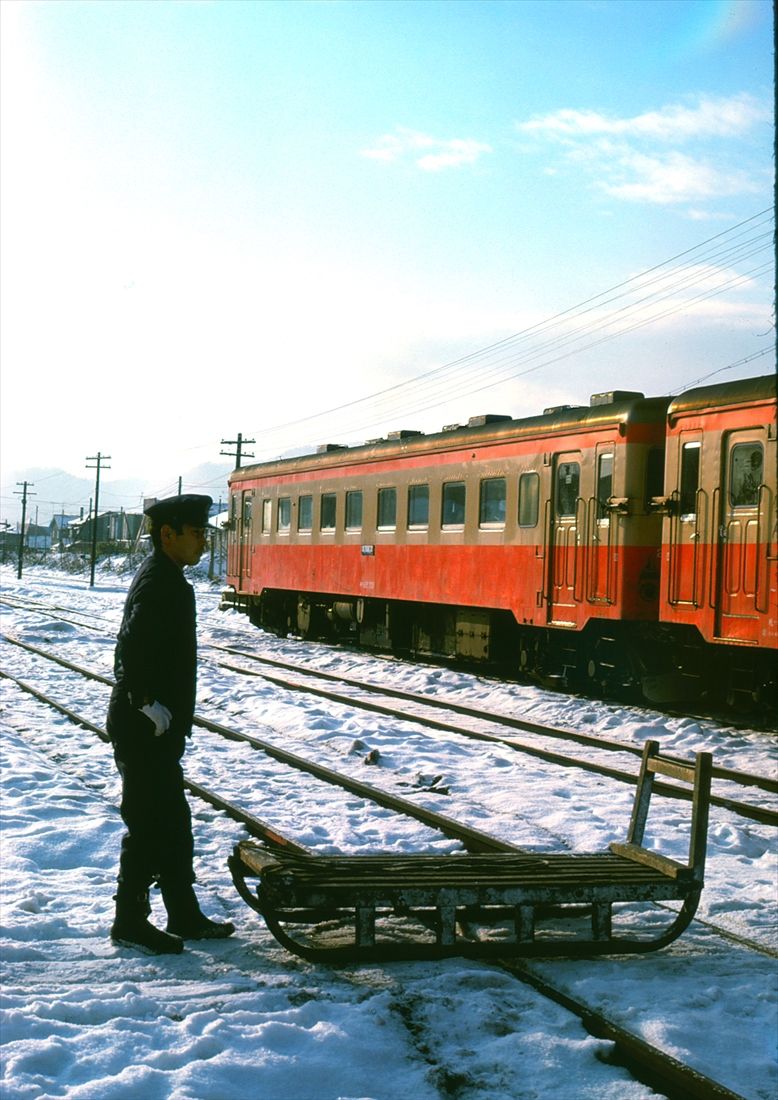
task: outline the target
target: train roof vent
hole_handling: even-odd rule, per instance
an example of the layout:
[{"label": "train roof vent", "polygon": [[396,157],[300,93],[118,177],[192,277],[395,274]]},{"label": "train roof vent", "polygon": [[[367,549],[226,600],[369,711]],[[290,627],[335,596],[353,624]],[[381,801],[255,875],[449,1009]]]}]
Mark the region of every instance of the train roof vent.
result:
[{"label": "train roof vent", "polygon": [[469,418],[467,425],[470,428],[481,427],[490,424],[510,421],[513,419],[510,415],[496,414],[484,414]]},{"label": "train roof vent", "polygon": [[365,440],[364,446],[369,446],[378,444],[384,441],[384,437],[377,437],[371,438]]},{"label": "train roof vent", "polygon": [[423,433],[417,430],[412,430],[403,429],[399,430],[388,432],[387,438],[390,440],[401,440],[422,435]]},{"label": "train roof vent", "polygon": [[553,415],[562,412],[577,410],[579,410],[586,407],[584,406],[569,404],[563,404],[558,406],[548,407],[543,410],[543,415]]},{"label": "train roof vent", "polygon": [[316,453],[320,454],[347,449],[347,445],[330,443],[318,445]]},{"label": "train roof vent", "polygon": [[591,395],[590,400],[590,407],[594,407],[611,404],[632,399],[640,399],[644,398],[644,393],[637,391],[613,390]]},{"label": "train roof vent", "polygon": [[457,422],[445,425],[441,429],[443,433],[463,430],[461,429],[465,426]]}]

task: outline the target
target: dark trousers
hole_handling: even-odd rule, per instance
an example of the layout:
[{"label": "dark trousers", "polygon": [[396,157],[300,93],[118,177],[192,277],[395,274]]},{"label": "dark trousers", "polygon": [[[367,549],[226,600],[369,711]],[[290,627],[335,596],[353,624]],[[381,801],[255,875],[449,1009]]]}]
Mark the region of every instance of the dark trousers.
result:
[{"label": "dark trousers", "polygon": [[178,760],[171,759],[164,751],[154,751],[155,746],[147,756],[133,752],[124,757],[115,746],[115,759],[122,781],[121,815],[128,830],[122,840],[118,881],[120,894],[138,895],[146,892],[153,881],[158,881],[163,888],[174,889],[191,885],[195,880],[193,868],[193,842],[190,809],[185,795],[182,770]]}]

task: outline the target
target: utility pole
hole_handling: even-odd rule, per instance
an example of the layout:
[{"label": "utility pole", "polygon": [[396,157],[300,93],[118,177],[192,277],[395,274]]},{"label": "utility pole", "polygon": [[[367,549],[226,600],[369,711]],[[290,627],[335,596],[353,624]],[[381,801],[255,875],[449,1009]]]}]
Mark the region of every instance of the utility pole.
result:
[{"label": "utility pole", "polygon": [[16,482],[23,487],[21,491],[14,491],[15,495],[22,495],[22,514],[18,558],[17,578],[21,579],[22,575],[23,561],[23,556],[25,537],[26,513],[28,495],[37,495],[28,491],[28,487],[31,483],[26,480],[22,482]]},{"label": "utility pole", "polygon": [[107,461],[110,460],[111,456],[105,456],[98,452],[96,456],[87,456],[86,463],[97,463],[93,466],[87,465],[87,469],[96,469],[96,477],[94,507],[94,515],[92,527],[92,535],[90,581],[90,587],[94,586],[97,541],[97,523],[99,503],[99,492],[101,468],[110,469],[110,467],[102,465]]},{"label": "utility pole", "polygon": [[236,469],[241,467],[242,457],[255,457],[254,454],[243,454],[243,444],[255,444],[255,439],[244,440],[241,433],[237,433],[237,440],[221,440],[222,446],[234,446],[237,448],[235,452],[231,451],[221,451],[220,454],[236,458]]}]

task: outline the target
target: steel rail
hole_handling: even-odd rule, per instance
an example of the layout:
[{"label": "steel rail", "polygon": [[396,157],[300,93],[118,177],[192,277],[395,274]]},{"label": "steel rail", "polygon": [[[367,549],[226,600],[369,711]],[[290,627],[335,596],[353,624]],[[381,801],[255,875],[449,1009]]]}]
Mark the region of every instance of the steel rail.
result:
[{"label": "steel rail", "polygon": [[743,1096],[711,1078],[629,1031],[599,1011],[594,1010],[547,979],[539,976],[524,962],[517,960],[500,960],[499,966],[544,996],[573,1013],[592,1036],[613,1042],[634,1077],[636,1065],[646,1074],[639,1077],[671,1100],[744,1100]]},{"label": "steel rail", "polygon": [[[637,775],[615,768],[574,757],[569,757],[497,735],[473,730],[436,719],[410,714],[391,707],[356,699],[350,696],[294,682],[263,672],[257,672],[219,661],[220,667],[247,675],[255,675],[284,688],[321,697],[337,703],[424,725],[434,729],[504,746],[518,752],[568,768],[572,767],[634,785],[639,781]],[[745,817],[774,827],[778,826],[778,811],[761,808],[719,795],[710,794],[710,803]],[[657,780],[653,788],[655,793],[688,801],[693,799],[693,792]]]},{"label": "steel rail", "polygon": [[[195,715],[194,724],[233,741],[242,742],[280,762],[377,804],[414,819],[462,843],[469,852],[521,852],[521,847],[457,822],[446,816],[419,806],[408,800],[318,764],[260,739]],[[106,732],[23,681],[0,669],[0,675],[17,683],[21,688],[97,734],[104,742],[109,740]],[[110,684],[108,679],[97,674],[91,674],[66,661],[65,666],[103,683]]]},{"label": "steel rail", "polygon": [[[617,769],[572,757],[568,757],[496,735],[472,731],[454,724],[417,716],[375,703],[371,703],[306,685],[296,684],[278,677],[218,662],[220,666],[247,675],[254,675],[291,690],[315,695],[338,703],[424,725],[437,730],[502,745],[516,751],[565,767],[573,767],[637,786],[639,776]],[[718,795],[711,794],[710,803],[739,815],[774,827],[778,826],[778,811],[765,809]],[[82,675],[112,687],[114,681],[38,647],[2,632],[0,637],[14,644]],[[688,801],[693,800],[692,792],[657,780],[653,788],[655,793]],[[235,731],[229,732],[266,751],[285,752],[267,743]],[[229,737],[225,727],[196,715],[193,722]]]},{"label": "steel rail", "polygon": [[[486,715],[474,708],[456,702],[384,686],[379,687],[360,680],[246,652],[236,647],[208,643],[207,648],[234,654],[255,662],[329,681],[339,682],[366,692],[404,700],[435,709],[444,709],[461,715],[552,738],[564,740],[607,751],[626,753],[642,757],[643,747],[634,743],[621,742],[564,728],[548,726],[498,713]],[[712,777],[737,783],[742,786],[754,786],[772,793],[778,793],[778,780],[763,775],[714,766]],[[666,758],[682,763],[681,759],[667,754]]]},{"label": "steel rail", "polygon": [[[312,854],[310,850],[288,838],[266,823],[244,811],[239,807],[199,784],[185,777],[184,782],[185,787],[202,800],[227,814],[232,818],[245,826],[250,833],[258,838],[304,855]],[[19,678],[0,668],[0,677],[14,683],[19,688],[68,718],[72,722],[95,734],[103,743],[110,743],[110,738],[105,730]]]}]

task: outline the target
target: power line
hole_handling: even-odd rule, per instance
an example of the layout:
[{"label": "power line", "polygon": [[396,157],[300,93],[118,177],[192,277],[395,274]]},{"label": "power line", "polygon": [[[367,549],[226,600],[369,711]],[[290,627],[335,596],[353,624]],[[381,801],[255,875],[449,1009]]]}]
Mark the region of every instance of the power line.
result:
[{"label": "power line", "polygon": [[[368,428],[413,404],[414,415],[450,400],[450,389],[455,383],[459,396],[467,385],[478,384],[465,392],[473,393],[530,372],[514,370],[523,363],[568,346],[573,349],[566,354],[543,359],[533,370],[552,364],[613,337],[631,332],[737,287],[769,271],[772,261],[738,275],[730,266],[769,250],[772,258],[772,232],[762,231],[772,220],[772,206],[692,247],[520,332],[405,381],[329,409],[270,427],[263,434],[263,445],[270,451],[289,429],[343,415],[341,419],[362,408],[370,407],[369,421],[327,429],[334,433]],[[681,298],[673,307],[645,315],[645,311],[697,286],[718,283],[704,292]],[[574,343],[602,331],[603,336],[577,349]],[[631,300],[602,315],[601,310],[631,296]],[[531,341],[530,337],[546,337],[545,342]]]}]

